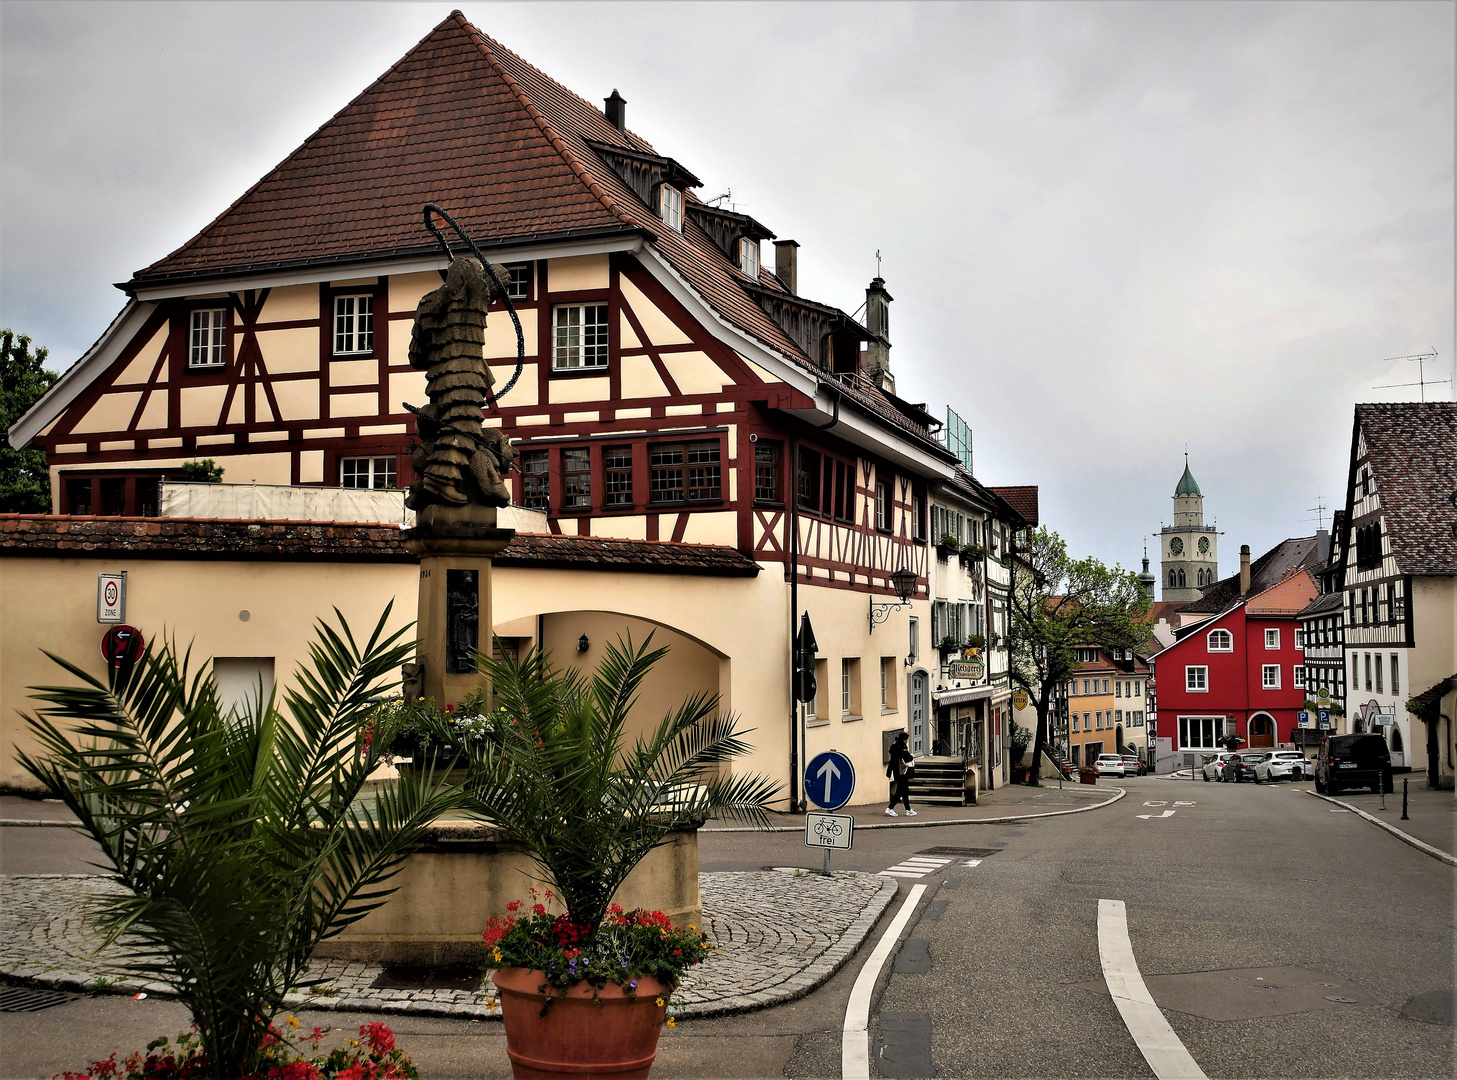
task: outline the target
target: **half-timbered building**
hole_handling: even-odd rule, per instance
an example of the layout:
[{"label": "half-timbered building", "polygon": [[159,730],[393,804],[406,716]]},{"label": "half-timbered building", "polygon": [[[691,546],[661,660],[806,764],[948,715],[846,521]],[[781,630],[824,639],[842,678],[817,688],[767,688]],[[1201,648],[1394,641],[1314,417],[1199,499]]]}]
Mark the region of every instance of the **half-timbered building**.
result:
[{"label": "half-timbered building", "polygon": [[[44,447],[51,465],[56,514],[149,516],[158,513],[161,486],[199,458],[217,462],[226,482],[378,488],[408,485],[415,426],[408,406],[424,404],[424,376],[407,362],[411,322],[418,300],[440,282],[448,257],[425,227],[426,203],[450,213],[504,275],[488,318],[486,349],[497,393],[484,418],[512,438],[521,455],[510,483],[519,506],[544,513],[549,536],[734,548],[784,584],[760,610],[763,649],[779,657],[772,710],[756,696],[753,723],[776,748],[791,731],[789,627],[810,612],[827,672],[837,673],[800,752],[836,745],[876,776],[885,730],[905,727],[911,679],[929,643],[927,485],[953,476],[957,459],[936,438],[937,421],[898,393],[890,362],[890,295],[879,276],[867,286],[863,324],[838,307],[799,295],[796,245],[750,217],[700,199],[697,176],[628,129],[625,100],[614,90],[598,109],[484,34],[457,11],[188,242],[125,281],[126,305],[99,339],[11,431],[14,444]],[[890,575],[904,569],[915,577],[911,597],[877,630],[870,605],[895,602]],[[763,767],[793,782],[777,748]],[[1011,511],[999,518],[1003,532],[1027,523]],[[775,241],[774,269],[762,263],[764,242]],[[912,641],[906,620],[916,613],[923,640]]]},{"label": "half-timbered building", "polygon": [[1386,735],[1394,767],[1429,771],[1433,786],[1451,774],[1451,762],[1440,763],[1440,746],[1450,742],[1450,716],[1443,720],[1438,712],[1426,723],[1409,713],[1407,703],[1457,673],[1457,468],[1457,405],[1449,403],[1364,404],[1356,406],[1342,536],[1345,659],[1348,677],[1346,707],[1353,730],[1375,731]]}]

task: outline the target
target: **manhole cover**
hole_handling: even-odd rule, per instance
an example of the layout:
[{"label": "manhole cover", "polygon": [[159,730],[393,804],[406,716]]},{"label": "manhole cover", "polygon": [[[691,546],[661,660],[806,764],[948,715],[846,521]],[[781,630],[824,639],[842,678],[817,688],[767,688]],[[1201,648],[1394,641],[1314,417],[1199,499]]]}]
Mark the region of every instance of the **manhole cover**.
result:
[{"label": "manhole cover", "polygon": [[921,855],[940,855],[984,858],[997,853],[1001,848],[990,848],[943,846],[935,846],[915,852]]},{"label": "manhole cover", "polygon": [[471,992],[479,990],[482,980],[482,973],[478,968],[466,966],[436,967],[393,965],[386,968],[371,984],[373,988],[406,990],[431,989],[461,990]]},{"label": "manhole cover", "polygon": [[0,991],[0,1012],[20,1013],[41,1011],[76,999],[78,995],[45,989],[25,987],[2,987]]}]

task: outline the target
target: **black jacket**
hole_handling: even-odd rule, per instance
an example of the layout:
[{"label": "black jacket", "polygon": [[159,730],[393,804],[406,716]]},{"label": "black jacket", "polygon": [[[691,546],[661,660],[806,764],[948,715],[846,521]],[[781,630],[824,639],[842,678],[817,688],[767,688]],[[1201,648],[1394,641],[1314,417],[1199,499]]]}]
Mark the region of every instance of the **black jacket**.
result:
[{"label": "black jacket", "polygon": [[904,744],[897,742],[890,747],[890,758],[887,768],[886,775],[890,778],[895,778],[903,774],[906,766],[912,764],[914,760],[913,756]]}]

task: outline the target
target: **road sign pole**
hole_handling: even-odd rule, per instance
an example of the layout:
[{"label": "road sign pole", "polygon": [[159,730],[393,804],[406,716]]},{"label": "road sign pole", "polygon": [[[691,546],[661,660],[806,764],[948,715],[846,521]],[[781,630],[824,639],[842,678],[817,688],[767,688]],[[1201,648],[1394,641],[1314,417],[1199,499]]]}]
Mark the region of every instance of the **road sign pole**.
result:
[{"label": "road sign pole", "polygon": [[822,872],[824,876],[830,876],[831,848],[825,847],[823,850],[823,868]]}]

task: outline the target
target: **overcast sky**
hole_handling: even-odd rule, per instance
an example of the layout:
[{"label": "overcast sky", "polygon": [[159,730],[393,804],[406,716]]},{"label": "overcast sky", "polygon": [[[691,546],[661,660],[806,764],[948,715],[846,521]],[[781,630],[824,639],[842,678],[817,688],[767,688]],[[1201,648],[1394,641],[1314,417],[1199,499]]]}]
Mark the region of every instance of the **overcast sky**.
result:
[{"label": "overcast sky", "polygon": [[[731,189],[736,206],[800,245],[801,293],[854,312],[881,253],[892,304],[892,362],[903,397],[960,412],[974,429],[977,475],[988,484],[1039,484],[1043,521],[1065,534],[1074,550],[1137,569],[1143,538],[1169,521],[1185,448],[1221,531],[1221,572],[1234,572],[1241,542],[1259,553],[1286,536],[1312,533],[1315,500],[1342,501],[1354,401],[1417,400],[1418,390],[1373,388],[1417,379],[1417,364],[1383,358],[1437,349],[1427,377],[1451,378],[1454,349],[1454,5],[1447,3],[900,4],[460,4],[476,25],[590,101],[622,92],[631,128],[703,178],[705,198]],[[419,40],[452,9],[441,3],[133,3],[0,5],[1,321],[50,348],[56,367],[71,363],[99,336],[124,301],[112,285],[186,241]],[[1451,400],[1450,381],[1426,391]]]}]

